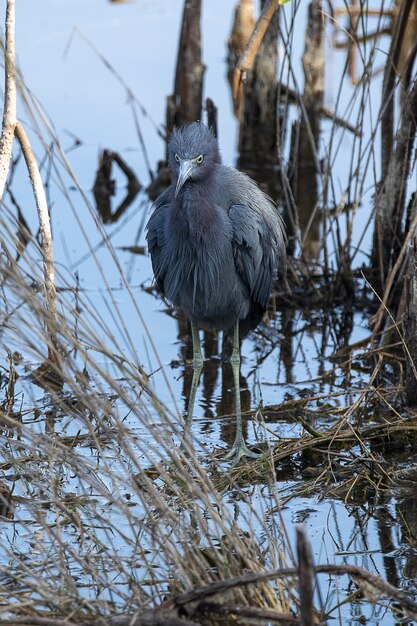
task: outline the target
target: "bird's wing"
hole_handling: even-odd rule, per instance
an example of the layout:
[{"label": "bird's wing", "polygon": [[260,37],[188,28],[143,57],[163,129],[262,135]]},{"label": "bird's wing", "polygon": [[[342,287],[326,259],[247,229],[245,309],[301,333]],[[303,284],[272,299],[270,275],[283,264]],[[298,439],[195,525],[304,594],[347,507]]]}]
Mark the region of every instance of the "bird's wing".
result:
[{"label": "bird's wing", "polygon": [[164,292],[164,281],[166,270],[164,266],[164,261],[163,252],[165,237],[165,228],[166,210],[169,203],[170,195],[170,187],[160,194],[153,205],[153,212],[147,224],[146,229],[147,232],[146,237],[149,251],[151,258],[152,266],[157,284],[161,291]]},{"label": "bird's wing", "polygon": [[283,245],[282,234],[278,215],[270,221],[263,214],[244,205],[231,205],[229,212],[229,217],[232,227],[232,246],[236,270],[249,291],[251,299],[265,309],[268,304],[273,278],[276,271],[277,259]]}]

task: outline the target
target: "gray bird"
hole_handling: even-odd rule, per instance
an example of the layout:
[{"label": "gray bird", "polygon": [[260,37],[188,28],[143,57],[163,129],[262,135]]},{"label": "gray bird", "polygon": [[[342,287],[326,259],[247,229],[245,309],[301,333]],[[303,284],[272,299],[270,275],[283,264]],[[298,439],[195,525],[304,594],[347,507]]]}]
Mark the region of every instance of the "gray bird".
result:
[{"label": "gray bird", "polygon": [[190,428],[197,388],[203,363],[198,328],[215,328],[233,336],[233,349],[231,363],[233,370],[236,404],[236,436],[231,451],[225,456],[236,464],[242,456],[255,458],[259,456],[247,447],[242,430],[239,380],[240,372],[240,339],[256,327],[261,320],[269,301],[273,278],[279,261],[285,255],[285,238],[283,224],[274,204],[246,174],[222,164],[217,139],[203,123],[197,122],[173,130],[169,145],[169,163],[172,173],[172,184],[155,201],[154,210],[147,225],[147,241],[156,281],[164,297],[185,312],[191,322],[193,345],[193,375],[185,431]]}]

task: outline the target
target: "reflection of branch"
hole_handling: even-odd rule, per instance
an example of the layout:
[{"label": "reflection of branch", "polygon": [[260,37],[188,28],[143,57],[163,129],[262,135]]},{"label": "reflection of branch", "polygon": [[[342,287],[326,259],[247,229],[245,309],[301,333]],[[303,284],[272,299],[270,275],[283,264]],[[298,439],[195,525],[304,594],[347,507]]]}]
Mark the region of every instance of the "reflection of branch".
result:
[{"label": "reflection of branch", "polygon": [[5,28],[5,86],[4,105],[2,127],[0,142],[0,200],[2,199],[12,154],[12,148],[15,126],[17,121],[16,114],[16,82],[15,59],[15,38],[14,34],[15,22],[15,0],[7,0]]},{"label": "reflection of branch", "polygon": [[134,189],[140,190],[141,186],[137,179],[137,178],[134,172],[117,152],[112,152],[112,156],[114,161],[115,161],[126,176],[128,180],[128,187]]},{"label": "reflection of branch", "polygon": [[[93,188],[97,209],[102,219],[103,223],[115,223],[134,200],[137,194],[141,189],[141,185],[132,169],[127,164],[118,153],[108,150],[104,150],[101,157]],[[126,196],[119,206],[116,211],[112,213],[110,197],[114,195],[115,191],[115,183],[111,176],[112,164],[114,160],[127,178],[127,192]]]}]

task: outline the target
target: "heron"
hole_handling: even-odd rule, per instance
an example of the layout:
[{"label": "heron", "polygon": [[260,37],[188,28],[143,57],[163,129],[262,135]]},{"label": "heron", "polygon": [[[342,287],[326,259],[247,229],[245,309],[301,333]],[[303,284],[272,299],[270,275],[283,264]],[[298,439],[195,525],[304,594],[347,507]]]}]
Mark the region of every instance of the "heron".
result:
[{"label": "heron", "polygon": [[214,328],[233,337],[233,348],[231,358],[235,395],[236,433],[233,445],[224,458],[236,465],[242,457],[257,458],[261,455],[248,448],[243,434],[240,395],[240,340],[260,323],[268,305],[274,277],[279,263],[283,261],[285,253],[285,234],[283,222],[274,203],[249,176],[222,163],[218,141],[210,129],[201,122],[194,122],[173,130],[168,147],[168,158],[172,176],[171,185],[154,201],[154,208],[147,225],[147,242],[156,282],[166,300],[185,312],[191,323],[193,347],[193,375],[186,419],[186,432],[191,426],[197,389],[203,364],[199,333],[199,329]]}]

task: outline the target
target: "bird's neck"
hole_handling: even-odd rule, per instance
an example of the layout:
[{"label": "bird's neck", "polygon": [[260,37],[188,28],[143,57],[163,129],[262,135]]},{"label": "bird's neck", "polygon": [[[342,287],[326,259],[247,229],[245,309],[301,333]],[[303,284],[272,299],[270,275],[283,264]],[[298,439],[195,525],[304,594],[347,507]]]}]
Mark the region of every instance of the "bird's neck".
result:
[{"label": "bird's neck", "polygon": [[217,217],[218,211],[215,200],[213,189],[214,182],[213,177],[209,176],[203,180],[187,182],[181,190],[174,202],[173,218],[175,219],[177,227],[179,226],[185,229],[196,237],[203,236],[204,233],[212,229]]}]

